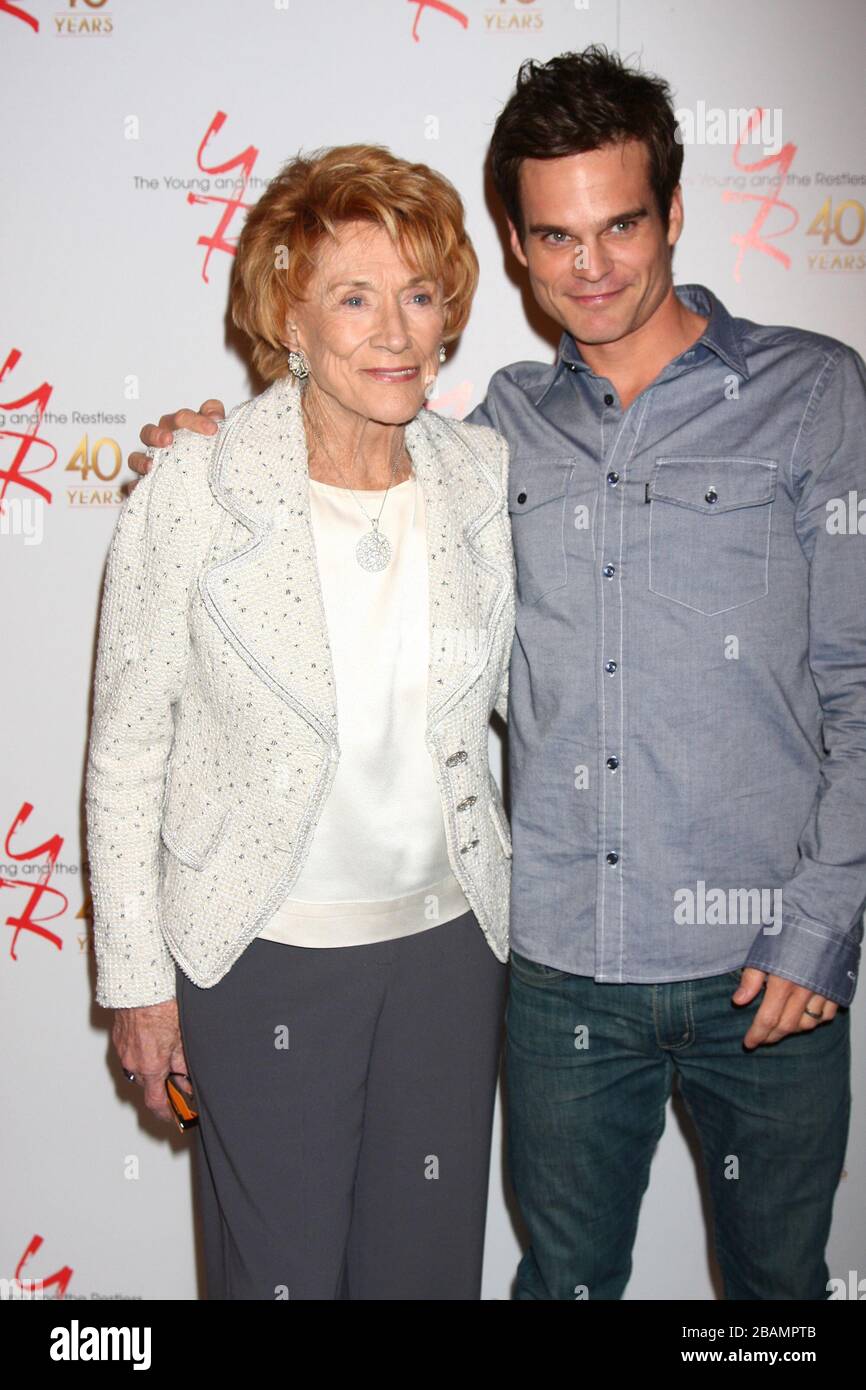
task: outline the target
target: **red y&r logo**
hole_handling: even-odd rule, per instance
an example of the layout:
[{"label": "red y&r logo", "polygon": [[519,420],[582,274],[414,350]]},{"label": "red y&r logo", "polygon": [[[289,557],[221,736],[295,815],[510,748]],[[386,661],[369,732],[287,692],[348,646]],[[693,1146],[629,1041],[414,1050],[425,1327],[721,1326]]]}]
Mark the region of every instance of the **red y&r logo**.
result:
[{"label": "red y&r logo", "polygon": [[[48,1277],[36,1279],[22,1278],[21,1273],[30,1256],[36,1253],[43,1243],[43,1238],[35,1233],[16,1267],[13,1282],[21,1291],[20,1296],[31,1297],[35,1288],[37,1298],[44,1298],[44,1289],[57,1285],[57,1297],[63,1298],[74,1271],[70,1266],[64,1266]],[[12,1289],[12,1297],[16,1296],[16,1290]],[[3,1280],[4,1285],[10,1282]]]},{"label": "red y&r logo", "polygon": [[243,172],[240,182],[239,197],[227,198],[209,194],[205,195],[188,192],[187,199],[190,204],[204,204],[213,203],[222,205],[223,212],[213,237],[199,236],[197,244],[208,247],[203,266],[202,277],[209,284],[207,269],[211,254],[216,250],[225,252],[233,256],[236,251],[237,238],[226,236],[231,221],[239,208],[249,209],[251,205],[244,202],[243,197],[259,152],[255,147],[249,146],[244,152],[221,164],[206,166],[203,161],[203,154],[211,138],[219,133],[227,118],[225,113],[217,111],[197,151],[197,166],[204,173],[211,175],[223,174],[231,170],[241,168]]},{"label": "red y&r logo", "polygon": [[[28,819],[33,809],[33,805],[25,801],[8,831],[4,843],[4,852],[9,859],[19,863],[35,860],[42,856],[47,855],[42,875],[36,882],[25,882],[0,876],[0,890],[5,888],[24,889],[30,893],[23,915],[6,917],[4,924],[15,928],[9,952],[14,961],[18,959],[15,949],[19,933],[27,930],[50,941],[61,951],[64,945],[61,938],[49,930],[42,923],[62,915],[68,906],[69,900],[59,889],[53,887],[48,881],[51,870],[56,862],[63,842],[62,836],[56,834],[43,843],[21,853],[16,853],[11,847],[12,839],[18,827]],[[51,895],[62,900],[59,910],[37,921],[33,916],[44,895]]]},{"label": "red y&r logo", "polygon": [[[9,469],[0,466],[0,514],[5,514],[4,500],[8,486],[13,483],[36,493],[49,503],[53,500],[51,493],[45,488],[31,480],[30,474],[48,469],[53,466],[57,458],[57,449],[46,440],[39,438],[37,432],[53,390],[50,384],[44,381],[40,387],[15,400],[0,401],[0,410],[18,410],[30,405],[36,405],[36,414],[30,429],[25,433],[4,428],[0,429],[0,439],[12,439],[20,441]],[[33,444],[41,445],[50,451],[51,456],[48,462],[37,468],[31,468],[26,474],[22,471],[24,462]],[[0,383],[14,369],[22,354],[14,347],[9,353],[0,371]]]},{"label": "red y&r logo", "polygon": [[5,13],[31,26],[35,32],[39,32],[39,23],[37,19],[17,5],[12,3],[11,0],[0,0],[0,14]]},{"label": "red y&r logo", "polygon": [[464,29],[468,28],[468,17],[462,12],[441,0],[407,0],[411,4],[415,4],[416,12],[412,29],[412,37],[415,42],[420,42],[418,31],[418,25],[422,11],[429,8],[445,15],[461,24]]},{"label": "red y&r logo", "polygon": [[[799,223],[799,214],[791,204],[780,200],[780,194],[798,148],[789,141],[776,153],[746,164],[740,162],[741,145],[751,138],[751,133],[761,122],[765,113],[763,108],[755,108],[732,153],[735,167],[749,173],[761,171],[778,163],[779,169],[777,184],[771,195],[724,190],[722,196],[725,202],[755,201],[760,204],[752,224],[744,235],[733,234],[731,240],[739,249],[733,273],[737,283],[741,280],[741,267],[747,251],[756,251],[768,255],[781,263],[787,270],[792,258],[763,238],[776,238],[789,234]],[[783,209],[792,215],[786,226],[772,232],[764,230],[765,223],[776,208]]]}]

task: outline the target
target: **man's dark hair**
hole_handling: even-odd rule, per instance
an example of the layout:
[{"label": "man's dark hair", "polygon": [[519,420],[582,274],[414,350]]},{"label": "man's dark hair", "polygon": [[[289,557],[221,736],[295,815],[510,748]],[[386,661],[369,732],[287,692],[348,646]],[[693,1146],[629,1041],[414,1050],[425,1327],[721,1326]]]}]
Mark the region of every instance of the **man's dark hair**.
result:
[{"label": "man's dark hair", "polygon": [[663,79],[626,66],[618,55],[599,45],[591,45],[581,52],[561,54],[545,63],[526,59],[518,71],[516,89],[496,121],[488,155],[494,186],[522,242],[525,236],[519,193],[519,168],[523,158],[548,159],[593,151],[603,146],[633,140],[643,141],[648,149],[650,181],[663,223],[667,226],[672,195],[679,182],[683,158],[669,86]]}]

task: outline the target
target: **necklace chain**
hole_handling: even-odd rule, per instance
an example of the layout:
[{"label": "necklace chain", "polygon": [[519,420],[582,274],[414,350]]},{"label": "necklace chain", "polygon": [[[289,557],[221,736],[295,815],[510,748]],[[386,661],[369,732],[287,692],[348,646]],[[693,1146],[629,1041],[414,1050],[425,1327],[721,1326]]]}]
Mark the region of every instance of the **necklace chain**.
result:
[{"label": "necklace chain", "polygon": [[[358,498],[324,441],[322,434],[317,433],[317,440],[327,459],[340,475],[360,509],[369,522],[372,530],[361,537],[356,546],[356,558],[362,568],[373,571],[381,570],[389,563],[391,556],[391,546],[386,536],[379,531],[379,524],[387,497],[395,478],[399,459],[399,452],[391,465],[391,475],[377,516],[372,518]],[[310,424],[309,413],[304,411],[307,423]],[[354,458],[357,459],[357,447]]]}]

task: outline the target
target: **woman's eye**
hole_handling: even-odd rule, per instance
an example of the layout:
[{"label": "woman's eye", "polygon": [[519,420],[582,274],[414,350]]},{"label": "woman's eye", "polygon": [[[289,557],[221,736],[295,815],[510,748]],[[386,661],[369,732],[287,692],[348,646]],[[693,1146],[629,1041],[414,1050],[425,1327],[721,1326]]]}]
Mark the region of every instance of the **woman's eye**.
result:
[{"label": "woman's eye", "polygon": [[418,292],[413,296],[413,300],[420,300],[426,303],[432,303],[432,296],[426,292]]},{"label": "woman's eye", "polygon": [[352,295],[345,298],[343,302],[345,304],[363,304],[363,298],[358,295]]}]

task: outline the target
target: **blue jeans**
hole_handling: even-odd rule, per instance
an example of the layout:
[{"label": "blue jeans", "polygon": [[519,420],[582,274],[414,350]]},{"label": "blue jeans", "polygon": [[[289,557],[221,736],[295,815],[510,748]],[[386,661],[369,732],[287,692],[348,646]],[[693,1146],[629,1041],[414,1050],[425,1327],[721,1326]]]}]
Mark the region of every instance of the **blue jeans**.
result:
[{"label": "blue jeans", "polygon": [[629,1277],[639,1210],[676,1070],[683,1099],[697,1129],[707,1170],[714,1217],[716,1249],[727,1299],[826,1299],[829,1273],[824,1257],[835,1192],[843,1166],[850,1110],[850,1050],[848,1009],[815,1029],[748,1052],[741,1043],[764,994],[744,1008],[730,1004],[741,970],[679,983],[610,985],[537,964],[513,952],[507,1012],[508,1146],[510,1173],[531,1241],[518,1267],[516,1299],[620,1299]]}]

